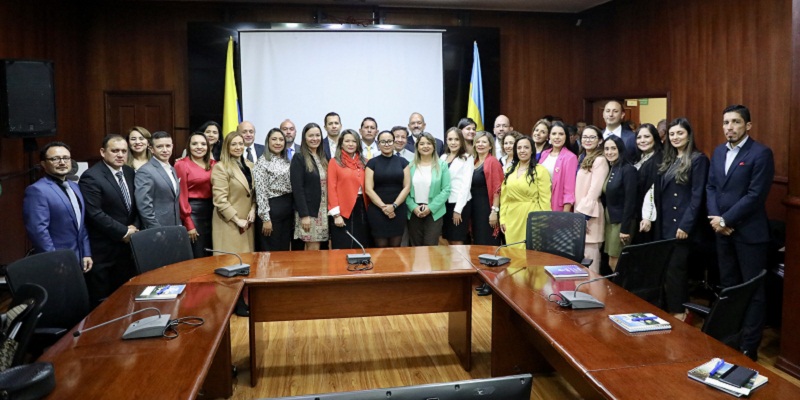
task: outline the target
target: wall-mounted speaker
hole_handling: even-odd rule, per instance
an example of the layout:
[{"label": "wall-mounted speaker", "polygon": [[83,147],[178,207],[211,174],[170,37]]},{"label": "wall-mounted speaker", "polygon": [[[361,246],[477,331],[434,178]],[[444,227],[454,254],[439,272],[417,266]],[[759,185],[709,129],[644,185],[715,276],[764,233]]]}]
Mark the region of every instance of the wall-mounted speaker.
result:
[{"label": "wall-mounted speaker", "polygon": [[0,135],[11,138],[31,138],[47,136],[52,136],[56,134],[56,118],[53,62],[48,61],[26,60],[0,60]]}]

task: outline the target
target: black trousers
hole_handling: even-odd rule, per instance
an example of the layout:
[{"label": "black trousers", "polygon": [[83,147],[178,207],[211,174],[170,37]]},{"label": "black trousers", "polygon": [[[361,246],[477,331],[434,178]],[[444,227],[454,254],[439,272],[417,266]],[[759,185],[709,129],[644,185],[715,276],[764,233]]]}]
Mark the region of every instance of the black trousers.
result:
[{"label": "black trousers", "polygon": [[665,304],[667,312],[674,313],[680,313],[684,312],[683,303],[688,302],[688,262],[689,255],[694,244],[690,239],[685,239],[676,241],[665,272],[664,283]]},{"label": "black trousers", "polygon": [[349,218],[344,218],[345,227],[337,227],[334,223],[332,217],[329,217],[329,228],[331,240],[331,249],[358,249],[362,248],[344,231],[350,232],[363,246],[369,246],[369,230],[366,215],[366,210],[363,198],[359,195]]},{"label": "black trousers", "polygon": [[[720,271],[720,279],[722,287],[729,287],[742,283],[755,277],[767,267],[769,243],[750,244],[737,241],[730,236],[716,235],[717,243],[717,249]],[[766,299],[763,283],[756,291],[746,312],[740,349],[747,350],[757,350],[761,342],[765,322],[766,306]]]},{"label": "black trousers", "polygon": [[191,217],[198,235],[197,240],[192,244],[193,258],[199,258],[212,255],[204,250],[208,247],[213,249],[211,223],[212,215],[214,208],[211,198],[207,199],[188,199],[192,210]]},{"label": "black trousers", "polygon": [[270,211],[269,213],[272,224],[272,232],[270,236],[264,236],[262,233],[263,222],[260,217],[256,217],[256,223],[254,227],[255,247],[256,251],[286,251],[290,250],[292,240],[294,231],[294,214],[292,193],[283,195],[269,199]]}]

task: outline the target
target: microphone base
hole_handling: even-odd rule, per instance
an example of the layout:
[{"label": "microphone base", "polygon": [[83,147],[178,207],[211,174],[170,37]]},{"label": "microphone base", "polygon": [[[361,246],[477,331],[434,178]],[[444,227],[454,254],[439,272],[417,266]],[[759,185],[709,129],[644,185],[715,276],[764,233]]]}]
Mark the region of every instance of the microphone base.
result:
[{"label": "microphone base", "polygon": [[235,265],[217,268],[214,272],[219,275],[226,277],[232,277],[241,275],[244,276],[250,274],[250,264],[237,264]]},{"label": "microphone base", "polygon": [[371,262],[371,258],[370,254],[366,253],[362,253],[364,254],[350,254],[346,255],[346,259],[348,264],[368,264]]},{"label": "microphone base", "polygon": [[162,314],[158,316],[147,317],[134,322],[129,326],[123,334],[122,339],[136,339],[154,337],[162,337],[170,321],[170,314]]},{"label": "microphone base", "polygon": [[567,301],[571,303],[571,307],[574,309],[581,309],[604,308],[604,303],[598,300],[592,296],[586,293],[574,291],[560,291],[560,295]]},{"label": "microphone base", "polygon": [[481,264],[494,267],[495,266],[501,266],[506,264],[510,262],[510,259],[506,257],[498,256],[490,254],[483,254],[479,256],[479,260]]}]

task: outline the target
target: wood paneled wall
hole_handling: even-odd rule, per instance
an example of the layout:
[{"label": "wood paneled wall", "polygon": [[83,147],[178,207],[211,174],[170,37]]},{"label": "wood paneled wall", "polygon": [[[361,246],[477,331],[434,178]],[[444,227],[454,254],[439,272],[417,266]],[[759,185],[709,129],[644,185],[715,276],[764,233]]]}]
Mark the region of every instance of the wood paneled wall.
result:
[{"label": "wood paneled wall", "polygon": [[791,21],[791,0],[757,1],[706,0],[702,1],[682,0],[654,1],[616,0],[585,13],[579,41],[584,57],[592,62],[582,71],[585,83],[584,92],[587,97],[638,95],[642,93],[669,93],[668,119],[686,116],[694,128],[697,144],[707,155],[724,140],[721,125],[721,112],[728,105],[738,103],[750,107],[754,126],[751,136],[770,147],[775,154],[776,180],[768,205],[771,218],[785,220],[785,208],[780,202],[787,193],[788,161],[788,137],[790,133]]},{"label": "wood paneled wall", "polygon": [[[729,103],[740,102],[752,107],[755,137],[775,150],[777,173],[784,185],[771,203],[778,214],[785,208],[779,204],[788,174],[789,95],[791,24],[791,0],[760,2],[713,0],[636,1],[619,0],[578,15],[409,9],[380,9],[386,24],[499,27],[501,38],[500,107],[518,131],[529,132],[533,123],[544,114],[558,115],[570,123],[584,116],[583,98],[649,93],[670,93],[670,117],[687,116],[694,125],[701,148],[708,152],[721,141],[720,112]],[[26,2],[14,0],[0,3],[0,58],[43,58],[55,60],[59,134],[56,138],[71,144],[75,158],[94,158],[105,130],[103,92],[112,90],[173,92],[176,143],[183,144],[189,119],[186,41],[186,25],[191,21],[316,22],[317,9],[310,6],[267,5],[250,3],[224,4],[209,2],[71,2],[48,1]],[[4,179],[0,207],[7,212],[4,224],[8,233],[0,238],[0,265],[23,256],[27,246],[19,212],[26,178]],[[28,166],[20,140],[0,139],[0,177],[21,172]],[[323,22],[370,19],[374,9],[369,7],[325,7]],[[486,116],[489,127],[495,116]],[[303,62],[300,56],[290,62]]]}]

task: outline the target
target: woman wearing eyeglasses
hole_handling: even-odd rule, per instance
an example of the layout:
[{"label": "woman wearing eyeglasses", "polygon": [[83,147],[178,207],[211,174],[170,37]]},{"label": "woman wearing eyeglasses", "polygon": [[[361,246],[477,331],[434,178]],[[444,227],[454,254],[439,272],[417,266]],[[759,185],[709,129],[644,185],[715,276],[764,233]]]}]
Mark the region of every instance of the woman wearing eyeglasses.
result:
[{"label": "woman wearing eyeglasses", "polygon": [[378,134],[377,140],[381,154],[367,161],[365,175],[365,189],[371,203],[367,208],[367,218],[374,243],[376,247],[400,247],[407,220],[406,216],[407,212],[405,200],[410,190],[410,174],[409,163],[405,158],[395,155],[393,133],[388,131],[383,131]]},{"label": "woman wearing eyeglasses", "polygon": [[575,212],[583,214],[587,221],[584,257],[593,260],[590,269],[599,274],[600,262],[600,245],[604,239],[604,227],[605,223],[604,210],[601,200],[602,189],[609,172],[609,164],[603,155],[602,138],[601,130],[593,125],[587,125],[581,135],[582,159],[577,173],[575,195],[576,199]]}]

